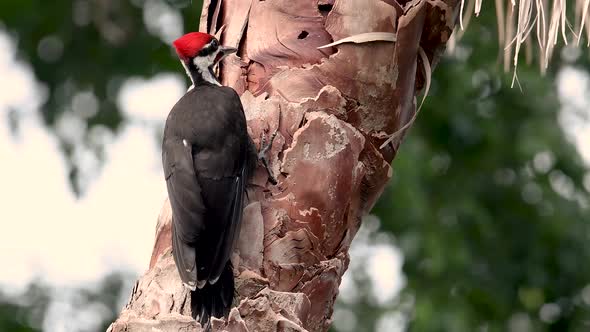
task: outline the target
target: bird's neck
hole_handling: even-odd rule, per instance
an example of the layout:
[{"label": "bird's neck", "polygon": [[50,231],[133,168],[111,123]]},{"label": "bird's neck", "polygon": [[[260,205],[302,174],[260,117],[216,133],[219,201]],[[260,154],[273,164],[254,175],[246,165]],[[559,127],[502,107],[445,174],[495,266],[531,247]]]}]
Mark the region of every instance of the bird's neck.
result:
[{"label": "bird's neck", "polygon": [[194,61],[190,61],[186,62],[182,61],[181,62],[193,84],[189,89],[191,91],[192,87],[207,84],[211,84],[221,86],[220,82],[213,72],[213,66],[209,66],[205,63],[201,63],[198,60]]}]

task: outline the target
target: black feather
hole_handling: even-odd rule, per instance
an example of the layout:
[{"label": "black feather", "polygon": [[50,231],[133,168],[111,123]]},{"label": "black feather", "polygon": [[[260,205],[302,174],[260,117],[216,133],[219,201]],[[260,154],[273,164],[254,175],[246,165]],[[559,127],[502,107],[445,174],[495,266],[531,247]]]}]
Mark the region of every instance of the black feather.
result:
[{"label": "black feather", "polygon": [[228,317],[233,298],[234,284],[233,270],[230,262],[227,262],[219,279],[215,284],[207,284],[201,289],[197,289],[191,293],[191,308],[194,319],[198,320],[201,325],[206,331],[210,330],[210,317]]},{"label": "black feather", "polygon": [[210,316],[221,317],[229,314],[234,292],[234,283],[230,257],[236,243],[241,224],[245,187],[251,177],[256,161],[256,156],[252,141],[247,132],[246,120],[239,97],[233,89],[206,84],[197,86],[180,99],[169,114],[164,132],[163,153],[163,164],[173,216],[172,241],[174,259],[181,278],[184,283],[195,289],[191,294],[192,312],[205,328],[210,322]]}]

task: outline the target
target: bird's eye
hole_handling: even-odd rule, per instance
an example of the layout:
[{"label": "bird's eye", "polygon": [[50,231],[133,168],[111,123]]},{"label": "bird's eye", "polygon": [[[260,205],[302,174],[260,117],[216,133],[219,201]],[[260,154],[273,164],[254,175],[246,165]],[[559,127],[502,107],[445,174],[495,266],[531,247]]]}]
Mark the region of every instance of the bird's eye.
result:
[{"label": "bird's eye", "polygon": [[219,45],[218,46],[218,42],[215,38],[211,43],[211,45],[213,48],[217,48]]}]

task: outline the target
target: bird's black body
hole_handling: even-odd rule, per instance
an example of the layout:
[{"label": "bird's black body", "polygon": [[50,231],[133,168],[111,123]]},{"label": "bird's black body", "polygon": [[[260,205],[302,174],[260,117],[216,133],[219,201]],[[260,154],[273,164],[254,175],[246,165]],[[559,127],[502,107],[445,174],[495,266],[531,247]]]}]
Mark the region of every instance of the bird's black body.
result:
[{"label": "bird's black body", "polygon": [[240,98],[233,89],[199,80],[192,80],[197,84],[179,100],[168,116],[164,133],[162,159],[173,216],[172,238],[174,258],[183,283],[192,289],[192,307],[194,317],[198,316],[203,327],[207,324],[210,316],[220,317],[227,315],[233,299],[234,281],[230,257],[239,233],[246,187],[257,161],[256,151],[247,130],[247,125]]}]

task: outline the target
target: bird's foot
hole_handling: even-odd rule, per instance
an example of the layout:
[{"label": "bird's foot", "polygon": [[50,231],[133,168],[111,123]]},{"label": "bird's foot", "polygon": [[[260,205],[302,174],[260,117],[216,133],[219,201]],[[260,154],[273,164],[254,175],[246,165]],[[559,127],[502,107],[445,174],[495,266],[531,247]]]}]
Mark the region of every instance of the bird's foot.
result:
[{"label": "bird's foot", "polygon": [[262,132],[261,138],[260,149],[258,154],[258,158],[262,163],[266,170],[268,174],[268,179],[271,184],[276,185],[278,182],[272,173],[267,155],[267,153],[271,148],[275,138],[278,133],[280,127],[282,115],[279,110],[279,119],[277,127],[273,133],[270,138],[267,144],[266,139],[266,130]]},{"label": "bird's foot", "polygon": [[268,179],[273,185],[277,185],[277,181],[271,171],[268,158],[266,154],[272,146],[275,137],[276,137],[278,131],[278,127],[277,130],[272,134],[268,143],[266,143],[266,135],[264,132],[261,136],[260,151],[259,149],[258,158],[262,163],[266,170],[268,174]]}]

